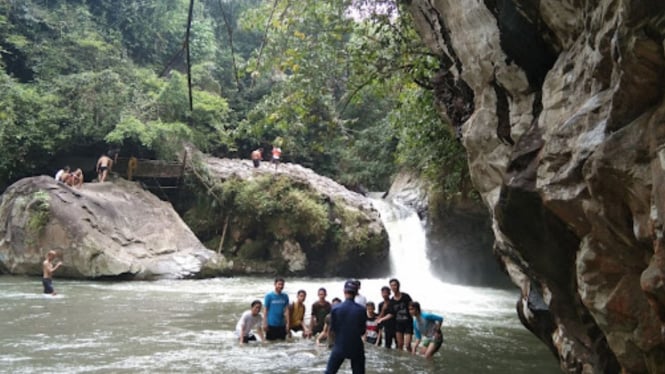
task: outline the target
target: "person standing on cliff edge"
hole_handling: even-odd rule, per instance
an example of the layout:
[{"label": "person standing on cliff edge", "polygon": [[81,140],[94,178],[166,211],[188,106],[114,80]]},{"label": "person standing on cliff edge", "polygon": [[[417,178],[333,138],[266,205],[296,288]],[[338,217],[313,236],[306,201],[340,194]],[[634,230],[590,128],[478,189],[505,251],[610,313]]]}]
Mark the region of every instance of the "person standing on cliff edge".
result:
[{"label": "person standing on cliff edge", "polygon": [[275,169],[276,171],[280,162],[282,151],[280,147],[276,145],[273,145],[272,152],[272,158],[271,162],[275,165]]},{"label": "person standing on cliff edge", "polygon": [[251,152],[251,159],[255,168],[258,168],[262,159],[263,148],[259,148]]}]

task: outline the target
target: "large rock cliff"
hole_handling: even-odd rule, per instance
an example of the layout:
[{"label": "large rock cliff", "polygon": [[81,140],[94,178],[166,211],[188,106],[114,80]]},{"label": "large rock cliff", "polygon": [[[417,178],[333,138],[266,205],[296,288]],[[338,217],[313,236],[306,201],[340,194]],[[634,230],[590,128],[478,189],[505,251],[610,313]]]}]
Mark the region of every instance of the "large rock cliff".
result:
[{"label": "large rock cliff", "polygon": [[549,346],[567,372],[604,373],[621,372],[665,373],[665,248],[663,238],[665,215],[665,105],[663,94],[665,87],[665,3],[658,1],[599,0],[595,1],[443,0],[405,0],[424,40],[440,58],[442,67],[433,81],[441,114],[462,132],[475,187],[481,194],[492,216],[496,253],[522,294],[516,310],[523,323]]}]

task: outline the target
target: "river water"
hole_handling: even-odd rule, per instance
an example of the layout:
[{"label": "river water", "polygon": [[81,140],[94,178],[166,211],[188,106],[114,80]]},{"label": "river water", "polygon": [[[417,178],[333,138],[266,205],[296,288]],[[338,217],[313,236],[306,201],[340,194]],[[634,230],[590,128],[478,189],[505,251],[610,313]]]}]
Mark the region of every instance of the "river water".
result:
[{"label": "river water", "polygon": [[[59,295],[54,297],[41,294],[41,283],[39,278],[0,276],[0,373],[11,373],[323,373],[330,349],[298,336],[285,342],[239,346],[232,332],[240,314],[249,307],[252,300],[261,298],[273,288],[273,279],[265,277],[218,278],[201,280],[167,280],[135,282],[103,282],[54,279],[54,286]],[[415,213],[382,205],[380,209],[390,234],[394,276],[400,277],[403,292],[409,293],[424,309],[444,316],[445,346],[429,361],[403,352],[370,346],[366,348],[367,373],[559,373],[558,363],[542,344],[519,323],[515,313],[516,291],[455,285],[440,282],[429,274],[422,229]],[[329,298],[342,296],[343,279],[287,278],[284,291],[293,299],[299,289],[307,290],[308,313],[319,287],[327,287]],[[380,287],[388,284],[388,279],[362,279],[361,292],[371,301],[380,302]],[[339,372],[350,372],[348,360]]]}]

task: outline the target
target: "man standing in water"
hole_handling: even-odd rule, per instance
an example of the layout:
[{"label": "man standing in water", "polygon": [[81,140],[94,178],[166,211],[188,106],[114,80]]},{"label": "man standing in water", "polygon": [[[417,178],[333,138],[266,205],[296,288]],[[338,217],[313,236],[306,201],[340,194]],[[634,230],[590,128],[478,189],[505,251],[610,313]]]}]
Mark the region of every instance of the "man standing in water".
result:
[{"label": "man standing in water", "polygon": [[45,259],[43,263],[43,275],[42,282],[44,289],[45,294],[57,295],[52,286],[52,275],[55,270],[62,266],[62,262],[58,262],[57,264],[53,265],[53,261],[56,256],[56,252],[52,250],[47,253],[47,254]]},{"label": "man standing in water", "polygon": [[320,287],[317,293],[318,299],[316,302],[312,304],[310,324],[310,330],[313,336],[322,332],[324,327],[325,321],[326,316],[330,313],[332,307],[330,303],[326,300],[327,292],[326,288]]},{"label": "man standing in water", "polygon": [[413,320],[408,310],[408,306],[412,301],[411,297],[406,293],[400,291],[400,281],[394,278],[389,281],[390,287],[393,293],[388,310],[386,315],[378,320],[380,323],[390,319],[395,319],[395,333],[397,349],[400,350],[405,349],[411,353],[411,343],[413,331]]},{"label": "man standing in water", "polygon": [[357,284],[352,280],[347,280],[344,286],[345,301],[333,307],[331,312],[330,329],[335,335],[335,341],[327,365],[325,373],[330,374],[337,373],[341,365],[346,358],[350,359],[353,374],[365,374],[365,360],[364,345],[362,338],[366,329],[366,313],[365,308],[354,302],[354,298],[357,294],[358,290]]},{"label": "man standing in water", "polygon": [[[379,303],[379,316],[377,322],[379,325],[380,329],[382,329],[384,334],[384,347],[391,349],[394,340],[396,344],[395,331],[395,320],[391,318],[392,319],[383,319],[383,317],[389,314],[390,300],[391,289],[387,286],[383,286],[381,289],[381,293],[383,301]],[[380,323],[378,321],[382,321]]]},{"label": "man standing in water", "polygon": [[266,333],[266,340],[285,340],[290,330],[289,319],[289,311],[288,307],[289,303],[289,299],[287,294],[282,293],[285,282],[283,278],[276,278],[274,284],[274,291],[267,293],[264,299],[265,314],[264,329]]}]

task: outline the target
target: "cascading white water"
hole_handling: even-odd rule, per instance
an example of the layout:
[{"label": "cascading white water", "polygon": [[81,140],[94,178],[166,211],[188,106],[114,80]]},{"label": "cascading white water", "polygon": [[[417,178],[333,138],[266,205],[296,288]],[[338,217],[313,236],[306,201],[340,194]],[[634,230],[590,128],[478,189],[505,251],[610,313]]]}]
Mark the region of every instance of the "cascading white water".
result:
[{"label": "cascading white water", "polygon": [[390,241],[390,254],[391,274],[402,280],[411,280],[415,282],[431,281],[435,279],[430,268],[430,262],[427,256],[427,244],[425,228],[417,213],[414,209],[396,201],[387,202],[381,199],[372,199],[373,204],[380,213]]},{"label": "cascading white water", "polygon": [[[379,212],[389,237],[390,247],[391,276],[399,279],[402,286],[402,291],[409,293],[412,298],[417,301],[428,300],[424,305],[431,310],[435,310],[448,316],[455,314],[466,315],[484,315],[497,313],[497,304],[492,300],[495,296],[493,291],[485,289],[452,284],[441,281],[432,271],[427,254],[427,240],[425,227],[415,210],[401,202],[392,200],[387,201],[377,197],[372,197],[372,203]],[[372,281],[368,280],[373,287],[380,287],[374,285]]]}]

